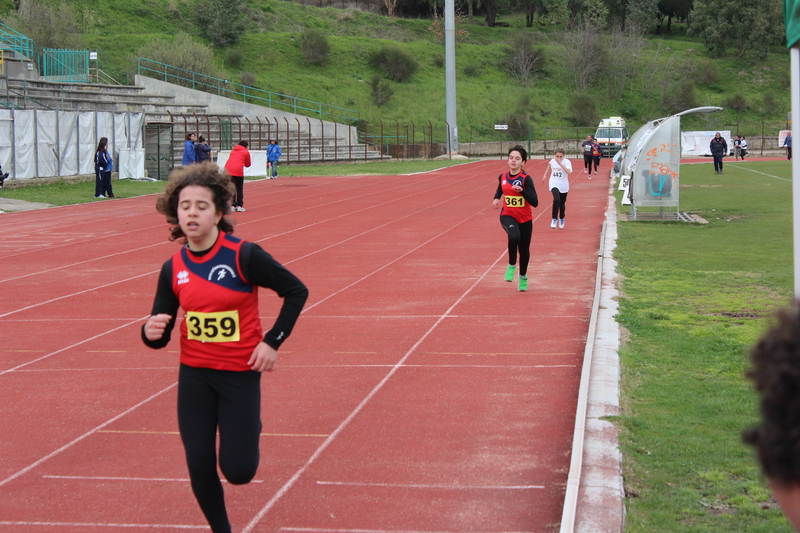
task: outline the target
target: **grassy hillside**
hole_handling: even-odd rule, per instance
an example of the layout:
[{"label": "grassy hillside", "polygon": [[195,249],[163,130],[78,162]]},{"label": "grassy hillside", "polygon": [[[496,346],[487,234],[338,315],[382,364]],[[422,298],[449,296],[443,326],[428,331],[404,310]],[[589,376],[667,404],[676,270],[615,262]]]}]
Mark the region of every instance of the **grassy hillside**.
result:
[{"label": "grassy hillside", "polygon": [[[236,82],[243,72],[255,74],[259,88],[356,110],[375,130],[382,119],[387,130],[394,130],[396,121],[420,131],[430,121],[435,129],[443,131],[445,116],[444,47],[430,30],[431,20],[390,18],[351,10],[310,7],[278,0],[248,0],[249,30],[235,47],[214,50],[217,66]],[[695,104],[726,106],[735,94],[741,111],[728,110],[708,116],[686,117],[686,128],[731,129],[749,135],[761,135],[762,119],[769,134],[780,128],[789,109],[788,78],[788,53],[779,47],[758,65],[735,59],[708,61],[702,43],[684,36],[685,28],[673,26],[674,35],[650,39],[638,57],[638,73],[635,84],[620,97],[612,89],[616,66],[588,90],[596,105],[596,118],[623,115],[634,128],[648,120],[669,114],[660,102],[682,87],[680,83],[711,67],[716,76],[692,84]],[[459,141],[499,140],[492,125],[507,122],[513,115],[528,115],[534,138],[543,138],[546,127],[576,126],[573,117],[575,90],[558,58],[557,33],[550,27],[525,28],[522,16],[500,16],[510,27],[488,28],[479,18],[458,28],[468,31],[456,47]],[[122,81],[132,82],[137,50],[152,39],[172,39],[179,31],[198,36],[191,14],[192,4],[185,0],[143,0],[135,3],[121,0],[74,0],[83,15],[88,47],[99,52],[100,67]],[[367,63],[368,52],[387,43],[396,43],[415,56],[421,66],[412,80],[404,83],[391,82],[395,92],[389,103],[378,107],[373,101],[369,82],[376,73]],[[526,88],[506,74],[505,61],[507,45],[524,32],[533,34],[545,54],[546,65],[538,80]],[[301,32],[312,27],[325,33],[333,51],[326,66],[305,65],[299,43]],[[235,69],[225,63],[232,49],[240,51],[243,59]],[[612,59],[617,65],[634,59],[621,53]],[[9,0],[0,1],[0,14],[11,9]]]}]

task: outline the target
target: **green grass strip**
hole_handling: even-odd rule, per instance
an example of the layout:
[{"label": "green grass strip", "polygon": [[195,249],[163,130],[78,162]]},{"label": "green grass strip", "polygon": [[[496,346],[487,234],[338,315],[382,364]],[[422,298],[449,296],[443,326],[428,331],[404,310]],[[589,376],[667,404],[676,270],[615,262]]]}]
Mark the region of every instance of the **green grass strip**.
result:
[{"label": "green grass strip", "polygon": [[626,336],[621,351],[622,373],[622,414],[617,421],[623,455],[628,514],[626,532],[658,533],[789,532],[793,530],[771,498],[766,482],[761,476],[752,450],[741,443],[740,432],[757,420],[756,397],[744,375],[748,366],[749,348],[763,332],[776,308],[790,305],[792,294],[792,191],[790,162],[726,163],[724,175],[715,175],[711,163],[681,166],[680,210],[703,216],[709,224],[690,224],[678,222],[628,221],[620,215],[616,256],[621,279],[620,323]]}]

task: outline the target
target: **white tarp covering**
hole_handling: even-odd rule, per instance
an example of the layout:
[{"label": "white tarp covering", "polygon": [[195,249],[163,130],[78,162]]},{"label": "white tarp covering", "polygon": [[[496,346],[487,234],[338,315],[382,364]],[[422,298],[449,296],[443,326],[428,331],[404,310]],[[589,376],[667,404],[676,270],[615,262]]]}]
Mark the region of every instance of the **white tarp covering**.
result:
[{"label": "white tarp covering", "polygon": [[679,205],[680,137],[680,116],[673,116],[660,121],[643,136],[637,153],[633,154],[634,163],[630,166],[634,206],[653,206],[666,207]]},{"label": "white tarp covering", "polygon": [[[266,167],[267,159],[265,150],[258,150],[256,151],[250,151],[251,161],[251,166],[244,169],[244,173],[245,177],[266,177]],[[231,150],[222,150],[218,152],[216,164],[223,169],[231,153]],[[281,164],[279,160],[278,165],[279,169]]]},{"label": "white tarp covering", "polygon": [[730,130],[717,130],[713,131],[691,131],[681,132],[681,155],[686,156],[711,156],[710,147],[711,140],[718,131],[725,140],[727,144],[729,154],[733,149],[733,145]]},{"label": "white tarp covering", "polygon": [[5,110],[0,110],[0,164],[5,172],[9,172],[14,179],[94,174],[94,155],[101,136],[109,139],[109,149],[116,163],[119,150],[142,149],[142,132],[145,122],[143,113],[119,113],[92,111],[86,112],[39,110]]},{"label": "white tarp covering", "polygon": [[115,170],[117,170],[119,179],[133,179],[145,177],[145,156],[143,148],[134,150],[119,150],[118,154],[118,158],[115,163]]}]

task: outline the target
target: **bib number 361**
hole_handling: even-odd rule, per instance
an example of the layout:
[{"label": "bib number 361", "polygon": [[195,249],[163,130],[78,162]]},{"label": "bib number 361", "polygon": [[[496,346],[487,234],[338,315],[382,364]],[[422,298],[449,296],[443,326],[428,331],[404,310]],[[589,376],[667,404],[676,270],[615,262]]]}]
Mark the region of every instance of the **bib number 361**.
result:
[{"label": "bib number 361", "polygon": [[521,196],[505,196],[505,205],[508,207],[525,207],[525,199]]},{"label": "bib number 361", "polygon": [[187,335],[188,339],[204,342],[236,342],[240,340],[240,332],[238,311],[228,311],[208,313],[194,312],[191,311],[186,313],[187,331]]}]

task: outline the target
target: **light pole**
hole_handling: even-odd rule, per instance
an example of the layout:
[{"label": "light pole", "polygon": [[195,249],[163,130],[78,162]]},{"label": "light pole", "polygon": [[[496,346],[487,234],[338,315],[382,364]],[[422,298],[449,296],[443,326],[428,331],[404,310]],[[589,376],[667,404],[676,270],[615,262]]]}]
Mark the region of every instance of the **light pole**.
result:
[{"label": "light pole", "polygon": [[456,90],[455,67],[455,30],[454,7],[454,0],[445,0],[445,44],[446,74],[446,119],[449,129],[448,140],[449,144],[447,152],[452,155],[458,153],[458,132],[456,114]]}]

